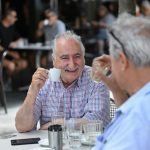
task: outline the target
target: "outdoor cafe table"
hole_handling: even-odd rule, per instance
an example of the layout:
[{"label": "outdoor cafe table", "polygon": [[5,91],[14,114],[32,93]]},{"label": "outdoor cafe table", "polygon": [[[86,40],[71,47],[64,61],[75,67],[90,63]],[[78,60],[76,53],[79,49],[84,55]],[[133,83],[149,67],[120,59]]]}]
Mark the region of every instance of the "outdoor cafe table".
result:
[{"label": "outdoor cafe table", "polygon": [[[13,139],[17,139],[32,138],[36,138],[38,137],[42,139],[47,139],[48,137],[48,131],[46,130],[35,130],[35,131],[23,133],[19,133],[17,132],[12,134],[17,136],[14,137],[5,139],[0,139],[0,149],[3,150],[44,150],[48,149],[46,147],[42,147],[38,144],[34,144],[22,145],[18,145],[12,146],[11,144],[11,140]],[[86,146],[82,146],[78,149],[83,150],[89,150],[92,148],[87,146]],[[69,146],[68,145],[64,145],[63,150],[70,150]]]},{"label": "outdoor cafe table", "polygon": [[12,48],[9,49],[12,50],[20,52],[22,51],[29,52],[36,52],[36,61],[35,59],[36,62],[35,63],[36,67],[40,67],[40,59],[41,53],[42,51],[46,51],[49,52],[48,57],[48,59],[50,59],[49,54],[51,54],[52,50],[52,47],[47,45],[46,46],[40,45],[39,45],[35,43],[35,44],[24,45]]}]

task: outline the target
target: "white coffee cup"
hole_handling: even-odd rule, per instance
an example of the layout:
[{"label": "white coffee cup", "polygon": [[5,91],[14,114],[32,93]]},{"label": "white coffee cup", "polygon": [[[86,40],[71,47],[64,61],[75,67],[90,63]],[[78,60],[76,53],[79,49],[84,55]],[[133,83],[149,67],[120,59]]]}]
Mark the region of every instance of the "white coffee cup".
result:
[{"label": "white coffee cup", "polygon": [[50,67],[49,72],[48,76],[49,74],[49,78],[52,82],[53,81],[57,82],[61,80],[60,79],[61,70],[56,68],[51,68]]},{"label": "white coffee cup", "polygon": [[23,40],[19,40],[17,43],[18,48],[19,47],[23,47],[24,45],[24,41]]},{"label": "white coffee cup", "polygon": [[49,24],[48,18],[47,20],[46,18],[43,22],[43,23],[45,26]]}]

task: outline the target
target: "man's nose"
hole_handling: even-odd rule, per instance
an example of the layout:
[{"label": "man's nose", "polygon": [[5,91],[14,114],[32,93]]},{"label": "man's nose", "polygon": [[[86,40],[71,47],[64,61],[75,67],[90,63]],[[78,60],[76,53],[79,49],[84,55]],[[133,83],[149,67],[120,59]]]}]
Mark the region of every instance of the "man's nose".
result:
[{"label": "man's nose", "polygon": [[75,66],[75,60],[72,58],[70,58],[69,65],[70,68],[74,68]]}]

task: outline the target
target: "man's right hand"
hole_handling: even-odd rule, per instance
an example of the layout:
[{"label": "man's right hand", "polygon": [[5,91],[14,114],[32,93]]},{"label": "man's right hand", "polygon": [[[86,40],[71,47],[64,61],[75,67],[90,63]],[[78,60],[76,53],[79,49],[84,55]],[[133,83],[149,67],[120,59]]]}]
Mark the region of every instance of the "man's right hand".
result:
[{"label": "man's right hand", "polygon": [[111,56],[107,55],[103,55],[99,57],[98,57],[93,60],[92,69],[92,76],[96,78],[97,80],[102,81],[103,81],[108,88],[113,92],[117,92],[120,88],[115,78],[114,77],[113,73],[108,76],[107,76],[103,73],[105,66],[109,66],[110,71],[111,69]]},{"label": "man's right hand", "polygon": [[104,75],[101,68],[104,68],[104,66],[110,66],[110,70],[111,68],[111,56],[107,55],[103,55],[103,56],[98,57],[94,59],[92,66],[92,76],[93,76],[98,79],[104,82],[105,84],[112,92],[115,100],[116,106],[120,106],[123,102],[127,100],[128,98],[127,92],[122,89],[121,88],[118,84],[114,76],[113,71],[112,74],[108,76]]},{"label": "man's right hand", "polygon": [[32,81],[29,89],[28,92],[31,93],[36,96],[41,88],[42,88],[48,78],[48,70],[43,68],[38,68],[35,73],[34,73],[32,77]]}]

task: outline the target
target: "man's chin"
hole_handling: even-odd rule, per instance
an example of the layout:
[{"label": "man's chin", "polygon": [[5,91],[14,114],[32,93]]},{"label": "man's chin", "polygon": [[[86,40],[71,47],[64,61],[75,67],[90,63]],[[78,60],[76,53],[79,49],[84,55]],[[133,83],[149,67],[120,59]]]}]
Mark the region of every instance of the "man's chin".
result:
[{"label": "man's chin", "polygon": [[63,81],[68,83],[72,83],[73,82],[79,78],[79,75],[71,76],[71,77],[66,75],[65,78],[62,78]]},{"label": "man's chin", "polygon": [[68,78],[70,77],[66,78],[66,82],[67,81],[71,83],[79,78],[78,76],[74,76],[76,77],[72,77]]}]

